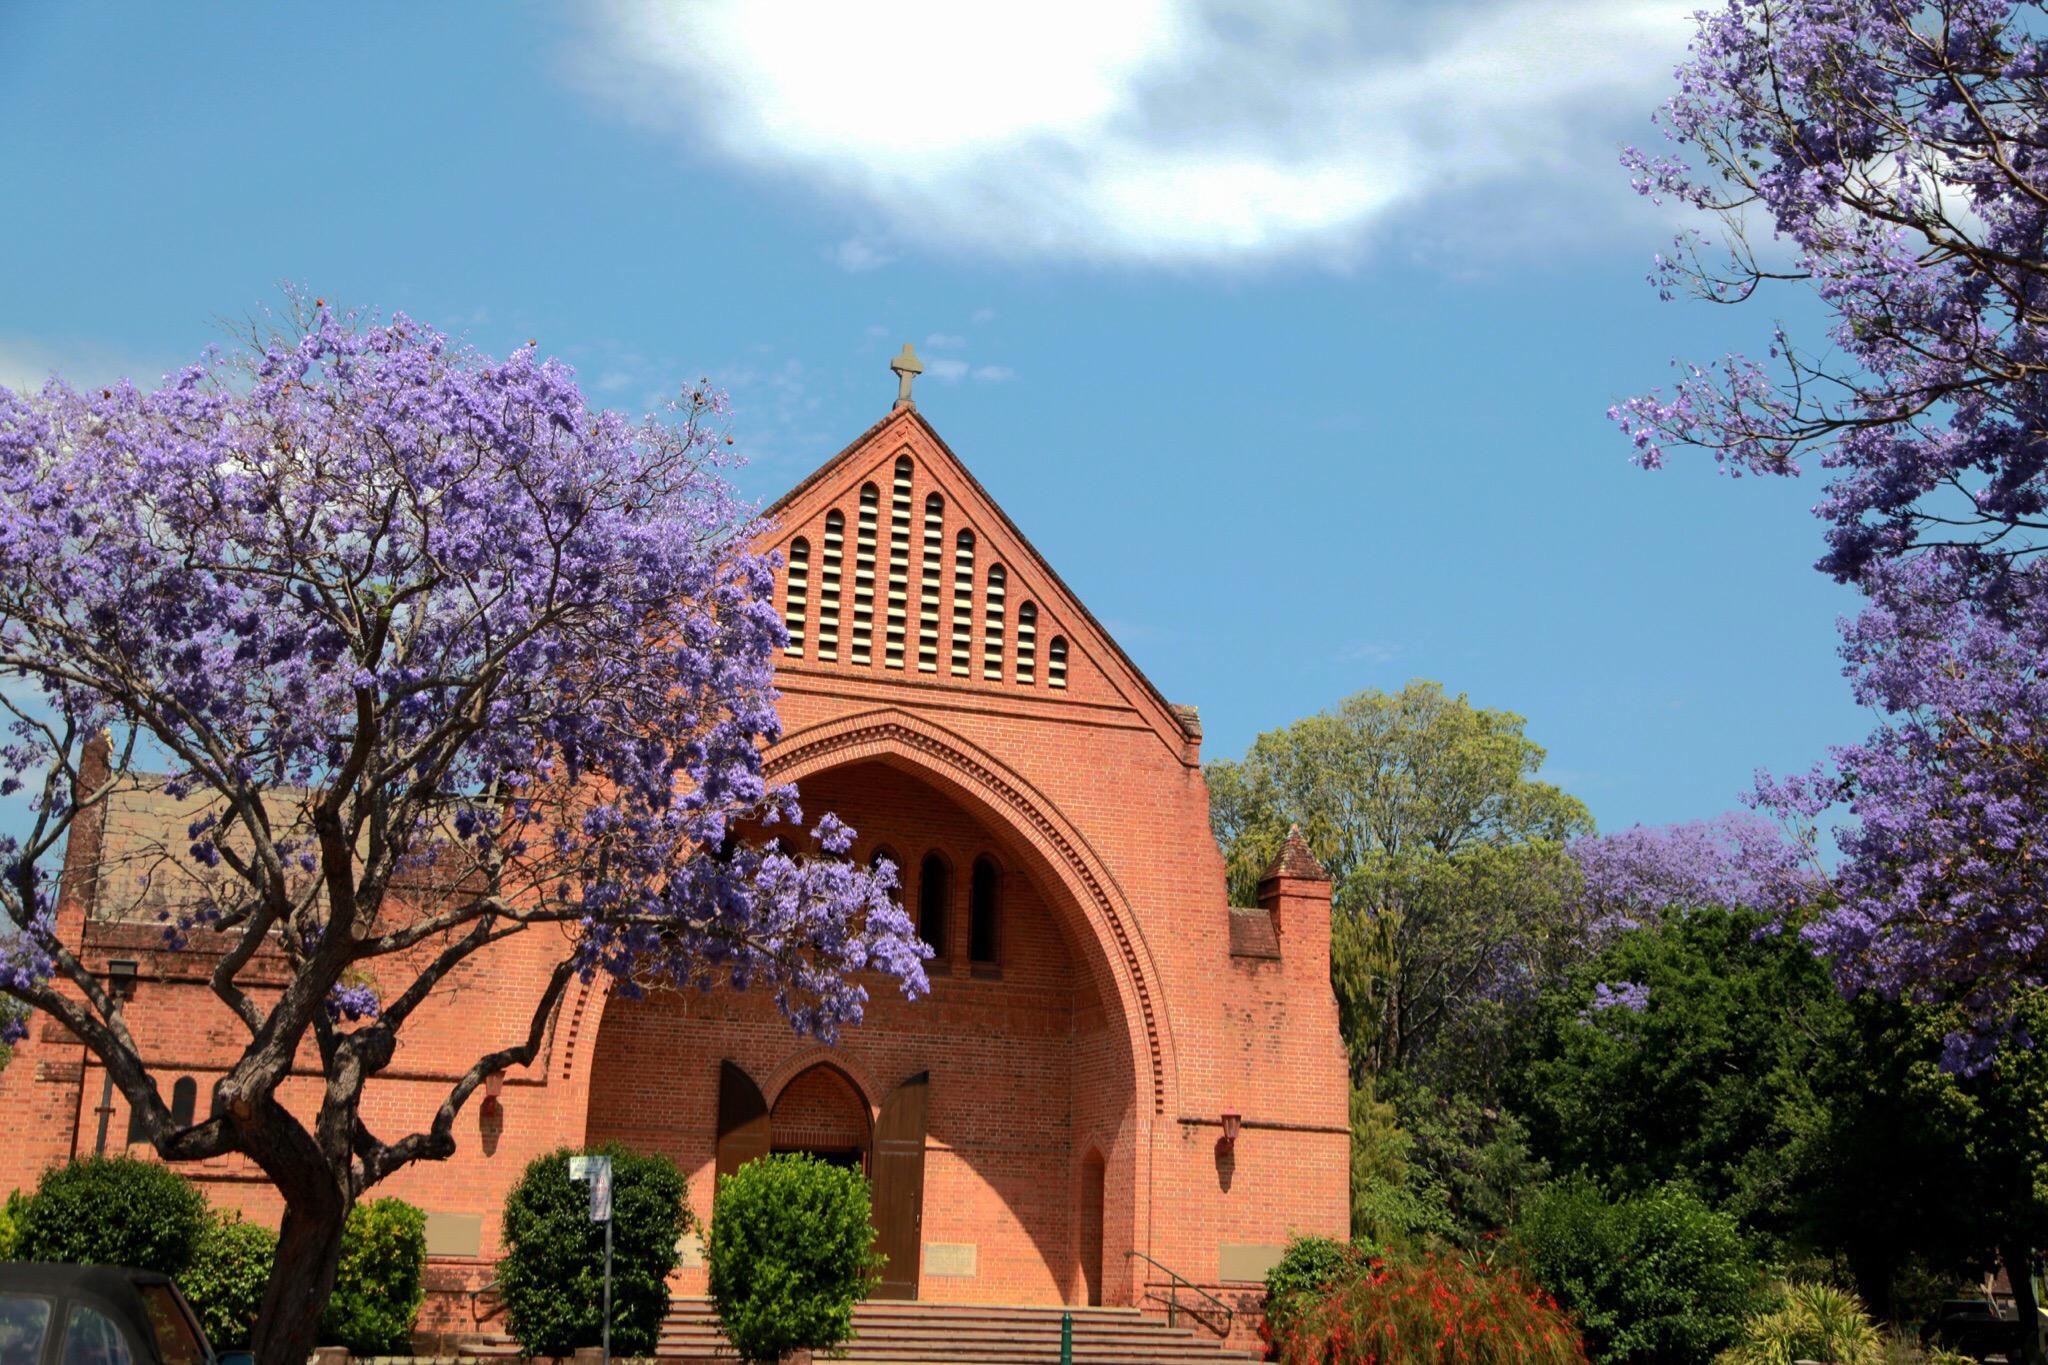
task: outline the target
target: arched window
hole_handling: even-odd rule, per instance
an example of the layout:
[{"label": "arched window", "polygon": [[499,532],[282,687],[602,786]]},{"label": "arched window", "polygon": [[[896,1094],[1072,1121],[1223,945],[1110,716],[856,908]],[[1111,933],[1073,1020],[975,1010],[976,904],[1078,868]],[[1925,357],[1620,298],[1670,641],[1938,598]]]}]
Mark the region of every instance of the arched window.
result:
[{"label": "arched window", "polygon": [[142,1111],[131,1107],[126,1137],[126,1143],[131,1144],[141,1142],[146,1140]]},{"label": "arched window", "polygon": [[912,512],[912,460],[903,455],[895,462],[892,488],[891,523],[889,543],[888,587],[885,645],[885,662],[887,667],[901,670],[905,665],[907,626],[909,543]]},{"label": "arched window", "polygon": [[985,680],[1001,681],[1003,671],[1006,571],[1001,564],[993,564],[988,569],[985,593],[985,608],[983,642],[983,676]]},{"label": "arched window", "polygon": [[860,489],[854,579],[851,663],[864,666],[871,664],[871,650],[875,597],[875,572],[879,502],[879,491],[874,483],[866,483]]},{"label": "arched window", "polygon": [[950,900],[950,869],[943,857],[935,852],[929,852],[922,861],[919,873],[918,906],[918,933],[934,952],[934,965],[945,960],[947,938],[946,931]]},{"label": "arched window", "polygon": [[936,673],[938,662],[941,580],[943,565],[944,499],[935,491],[925,499],[920,592],[918,669],[921,673]]},{"label": "arched window", "polygon": [[1032,686],[1035,682],[1037,610],[1034,602],[1026,601],[1019,605],[1017,619],[1015,681],[1021,686]]},{"label": "arched window", "polygon": [[1064,636],[1055,636],[1049,641],[1048,654],[1048,685],[1054,689],[1064,689],[1067,685],[1068,644]]},{"label": "arched window", "polygon": [[788,640],[784,653],[800,658],[804,653],[808,587],[809,545],[805,538],[799,537],[792,541],[789,549],[786,584],[785,623]]},{"label": "arched window", "polygon": [[963,529],[957,534],[953,588],[953,606],[951,652],[951,672],[954,676],[966,677],[970,676],[972,640],[973,598],[975,567],[975,537],[971,530]]},{"label": "arched window", "polygon": [[196,1080],[189,1076],[179,1078],[174,1084],[172,1089],[171,1118],[174,1125],[180,1128],[190,1127],[194,1122],[197,1088]]},{"label": "arched window", "polygon": [[993,965],[998,962],[999,934],[1000,872],[992,860],[985,855],[974,860],[971,875],[970,914],[970,959],[974,964]]},{"label": "arched window", "polygon": [[840,612],[844,530],[844,516],[835,508],[827,513],[822,547],[820,610],[818,630],[818,658],[822,661],[836,661],[838,657],[838,632]]}]

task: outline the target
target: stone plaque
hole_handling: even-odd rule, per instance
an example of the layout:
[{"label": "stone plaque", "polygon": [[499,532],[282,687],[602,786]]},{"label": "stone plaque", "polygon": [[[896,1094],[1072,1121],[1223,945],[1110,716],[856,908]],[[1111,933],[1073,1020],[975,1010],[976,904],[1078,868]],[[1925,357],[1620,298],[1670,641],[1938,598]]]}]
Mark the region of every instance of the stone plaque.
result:
[{"label": "stone plaque", "polygon": [[1220,1273],[1219,1280],[1226,1283],[1262,1281],[1269,1270],[1279,1263],[1284,1251],[1284,1246],[1273,1244],[1223,1244],[1219,1250]]},{"label": "stone plaque", "polygon": [[934,1243],[923,1243],[923,1273],[929,1276],[971,1278],[977,1275],[977,1243]]},{"label": "stone plaque", "polygon": [[425,1215],[425,1233],[426,1251],[429,1256],[446,1257],[477,1257],[480,1252],[481,1215],[428,1211]]}]

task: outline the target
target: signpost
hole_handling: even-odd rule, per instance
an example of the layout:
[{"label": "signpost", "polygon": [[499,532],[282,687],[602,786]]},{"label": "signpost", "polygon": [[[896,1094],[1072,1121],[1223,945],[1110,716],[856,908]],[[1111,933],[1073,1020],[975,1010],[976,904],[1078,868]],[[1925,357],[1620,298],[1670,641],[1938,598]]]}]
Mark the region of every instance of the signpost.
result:
[{"label": "signpost", "polygon": [[572,1181],[588,1181],[590,1193],[590,1218],[604,1225],[604,1260],[602,1314],[602,1358],[604,1365],[610,1365],[611,1292],[612,1274],[612,1170],[609,1155],[571,1155],[569,1159],[569,1176]]}]

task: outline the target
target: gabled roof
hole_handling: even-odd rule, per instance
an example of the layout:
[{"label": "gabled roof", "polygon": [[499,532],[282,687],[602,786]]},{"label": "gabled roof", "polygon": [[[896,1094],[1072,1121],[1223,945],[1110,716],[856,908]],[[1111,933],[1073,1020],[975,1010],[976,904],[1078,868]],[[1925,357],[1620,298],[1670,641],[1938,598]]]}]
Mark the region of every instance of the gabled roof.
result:
[{"label": "gabled roof", "polygon": [[912,426],[952,465],[950,473],[964,483],[998,521],[1003,531],[1030,560],[1030,568],[1061,596],[1158,711],[1160,719],[1184,740],[1200,741],[1201,729],[1193,707],[1171,704],[1074,591],[1069,586],[933,426],[913,407],[893,409],[764,509],[764,519],[779,524],[783,513],[864,453],[886,443],[892,430]]}]

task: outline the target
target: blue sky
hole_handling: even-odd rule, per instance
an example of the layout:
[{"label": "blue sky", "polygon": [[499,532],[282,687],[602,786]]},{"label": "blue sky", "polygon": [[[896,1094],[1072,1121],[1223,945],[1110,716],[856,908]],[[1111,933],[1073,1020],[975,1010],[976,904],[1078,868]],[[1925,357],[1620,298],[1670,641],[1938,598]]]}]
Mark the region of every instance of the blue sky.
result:
[{"label": "blue sky", "polygon": [[1728,481],[1696,461],[1654,476],[1633,470],[1605,408],[1666,377],[1668,360],[1756,345],[1775,315],[1811,334],[1818,321],[1787,296],[1774,313],[1660,303],[1642,277],[1677,222],[1629,194],[1616,149],[1648,138],[1695,0],[1472,0],[1430,5],[1165,0],[1017,5],[596,4],[570,18],[541,6],[60,5],[0,4],[0,383],[161,375],[295,280],[332,299],[415,315],[498,352],[531,338],[577,365],[594,401],[641,411],[681,382],[706,374],[733,393],[747,491],[767,501],[884,413],[895,390],[886,359],[907,339],[926,357],[919,407],[1169,697],[1201,706],[1210,758],[1358,689],[1425,677],[1526,716],[1556,779],[1588,801],[1604,829],[1724,811],[1760,765],[1790,769],[1866,729],[1838,673],[1831,622],[1853,602],[1816,573],[1815,482]]}]

